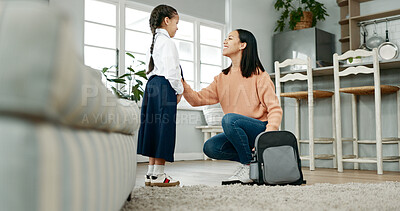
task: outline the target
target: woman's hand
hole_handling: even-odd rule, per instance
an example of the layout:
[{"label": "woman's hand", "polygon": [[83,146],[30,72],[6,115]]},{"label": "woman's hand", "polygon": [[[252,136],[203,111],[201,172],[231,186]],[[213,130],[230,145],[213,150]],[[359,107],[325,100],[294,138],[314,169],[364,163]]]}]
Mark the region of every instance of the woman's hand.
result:
[{"label": "woman's hand", "polygon": [[266,132],[273,131],[277,131],[278,129],[269,128],[267,127],[265,131]]},{"label": "woman's hand", "polygon": [[178,94],[177,97],[177,104],[181,101],[182,95],[183,94]]}]

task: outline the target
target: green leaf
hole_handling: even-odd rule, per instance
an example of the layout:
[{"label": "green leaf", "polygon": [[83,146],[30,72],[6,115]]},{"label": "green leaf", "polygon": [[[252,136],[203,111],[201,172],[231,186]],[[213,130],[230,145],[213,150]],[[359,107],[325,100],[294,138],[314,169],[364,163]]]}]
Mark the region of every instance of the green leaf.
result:
[{"label": "green leaf", "polygon": [[140,71],[139,71],[134,74],[137,75],[147,80],[147,78],[146,74],[144,70]]},{"label": "green leaf", "polygon": [[136,79],[137,85],[138,83],[140,87],[141,86],[143,85],[143,82],[139,80]]},{"label": "green leaf", "polygon": [[283,31],[285,25],[284,21],[280,20],[278,20],[278,24],[274,31],[279,31],[277,30],[282,31]]},{"label": "green leaf", "polygon": [[125,84],[125,79],[109,79],[109,81],[117,83],[120,83]]},{"label": "green leaf", "polygon": [[119,98],[124,98],[124,95],[120,93],[121,92],[114,87],[111,87],[111,89],[112,89],[114,94]]},{"label": "green leaf", "polygon": [[277,0],[275,4],[274,5],[275,9],[278,10],[284,7],[284,5],[285,5],[283,0]]},{"label": "green leaf", "polygon": [[138,89],[132,89],[133,98],[136,102],[140,100],[144,93],[140,90]]},{"label": "green leaf", "polygon": [[130,74],[128,77],[128,80],[132,80],[132,76]]},{"label": "green leaf", "polygon": [[134,59],[135,59],[135,56],[128,52],[126,54]]},{"label": "green leaf", "polygon": [[352,63],[353,61],[353,57],[349,57],[351,58],[348,58],[349,63]]},{"label": "green leaf", "polygon": [[103,74],[109,70],[109,68],[105,67],[102,69],[102,72]]},{"label": "green leaf", "polygon": [[125,74],[117,78],[123,78],[131,75],[132,74],[128,73],[126,74]]},{"label": "green leaf", "polygon": [[127,69],[134,73],[135,73],[135,70],[130,66],[131,67],[127,67]]},{"label": "green leaf", "polygon": [[132,88],[132,91],[139,88],[141,86],[139,84],[135,84]]}]

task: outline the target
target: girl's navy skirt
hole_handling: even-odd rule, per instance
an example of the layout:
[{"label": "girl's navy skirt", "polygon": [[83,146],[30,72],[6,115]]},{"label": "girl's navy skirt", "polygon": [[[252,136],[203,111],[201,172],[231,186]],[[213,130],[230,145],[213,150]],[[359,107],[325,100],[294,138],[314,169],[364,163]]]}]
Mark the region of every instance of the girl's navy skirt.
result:
[{"label": "girl's navy skirt", "polygon": [[176,122],[177,102],[177,98],[174,90],[167,79],[162,76],[157,76],[153,75],[148,81],[145,89],[141,111],[141,122],[139,131],[137,153],[145,156],[164,159],[169,162],[174,162],[174,154],[176,134]]}]

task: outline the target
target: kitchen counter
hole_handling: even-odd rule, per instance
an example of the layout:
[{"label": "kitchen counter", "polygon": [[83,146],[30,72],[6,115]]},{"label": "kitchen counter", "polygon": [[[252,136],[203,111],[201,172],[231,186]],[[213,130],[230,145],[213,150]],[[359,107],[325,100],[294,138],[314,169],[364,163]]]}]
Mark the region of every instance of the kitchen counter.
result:
[{"label": "kitchen counter", "polygon": [[[398,68],[400,69],[400,60],[398,57],[397,59],[382,61],[378,62],[380,63],[380,70],[384,70]],[[320,76],[333,75],[333,66],[329,66],[325,67],[313,68],[313,76]],[[372,67],[372,62],[361,62],[363,63],[349,64],[341,65],[340,68],[343,69],[352,66],[356,66],[363,65],[368,67]],[[306,73],[306,69],[301,69],[303,70],[287,71],[281,72],[281,76],[291,73],[301,73],[305,74]],[[271,78],[275,78],[275,73],[271,73],[269,74]]]}]

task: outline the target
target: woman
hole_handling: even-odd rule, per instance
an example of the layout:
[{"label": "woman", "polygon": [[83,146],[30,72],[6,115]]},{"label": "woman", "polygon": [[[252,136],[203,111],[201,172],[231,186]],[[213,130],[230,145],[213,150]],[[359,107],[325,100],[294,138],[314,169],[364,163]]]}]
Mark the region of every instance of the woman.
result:
[{"label": "woman", "polygon": [[193,91],[189,85],[183,81],[185,99],[193,106],[211,105],[219,102],[225,114],[222,120],[222,125],[224,132],[213,137],[207,141],[204,145],[203,151],[208,157],[221,160],[228,160],[240,162],[240,165],[233,175],[228,180],[223,182],[223,184],[241,183],[251,183],[252,181],[249,177],[249,166],[251,159],[251,151],[254,146],[256,136],[264,131],[273,131],[278,130],[282,117],[282,111],[278,101],[273,83],[261,64],[258,56],[256,40],[253,34],[246,30],[238,29],[230,33],[224,42],[223,55],[232,59],[232,64],[215,77],[213,82],[207,87],[198,92]]}]

